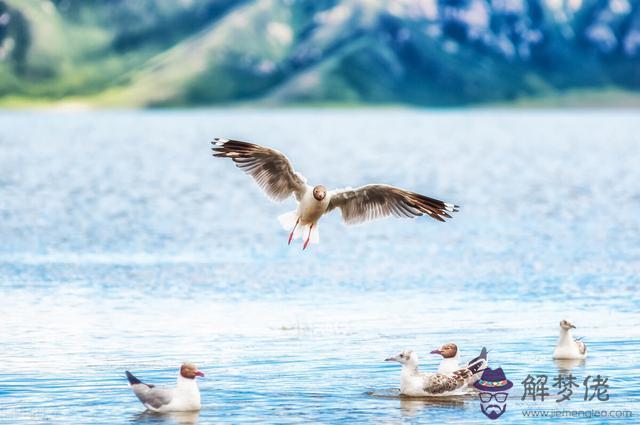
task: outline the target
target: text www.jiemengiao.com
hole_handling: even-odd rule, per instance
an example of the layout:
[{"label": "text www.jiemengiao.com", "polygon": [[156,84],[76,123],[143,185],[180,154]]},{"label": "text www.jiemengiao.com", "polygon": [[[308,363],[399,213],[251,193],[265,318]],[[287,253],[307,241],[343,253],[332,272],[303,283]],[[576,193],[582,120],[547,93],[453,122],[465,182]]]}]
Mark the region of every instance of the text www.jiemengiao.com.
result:
[{"label": "text www.jiemengiao.com", "polygon": [[529,409],[522,411],[522,416],[527,417],[556,418],[616,418],[630,418],[634,416],[633,412],[629,410],[598,410],[594,409],[578,410],[544,409]]}]

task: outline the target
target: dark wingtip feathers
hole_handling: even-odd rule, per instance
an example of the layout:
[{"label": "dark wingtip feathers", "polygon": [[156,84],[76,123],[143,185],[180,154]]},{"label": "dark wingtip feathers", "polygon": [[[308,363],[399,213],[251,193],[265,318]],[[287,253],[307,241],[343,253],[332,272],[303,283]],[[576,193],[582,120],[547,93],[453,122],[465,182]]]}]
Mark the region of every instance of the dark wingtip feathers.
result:
[{"label": "dark wingtip feathers", "polygon": [[212,142],[211,140],[213,155],[215,157],[222,157],[226,156],[224,152],[225,152],[224,146],[228,139],[225,139],[216,137]]},{"label": "dark wingtip feathers", "polygon": [[216,138],[210,143],[213,145],[212,149],[214,157],[230,157],[230,158],[247,156],[262,148],[257,145],[245,142],[223,138]]},{"label": "dark wingtip feathers", "polygon": [[446,222],[445,218],[452,219],[451,213],[459,211],[459,206],[457,205],[445,202],[416,193],[409,192],[407,197],[406,192],[402,194],[409,200],[412,207],[417,208],[422,213],[440,222]]}]

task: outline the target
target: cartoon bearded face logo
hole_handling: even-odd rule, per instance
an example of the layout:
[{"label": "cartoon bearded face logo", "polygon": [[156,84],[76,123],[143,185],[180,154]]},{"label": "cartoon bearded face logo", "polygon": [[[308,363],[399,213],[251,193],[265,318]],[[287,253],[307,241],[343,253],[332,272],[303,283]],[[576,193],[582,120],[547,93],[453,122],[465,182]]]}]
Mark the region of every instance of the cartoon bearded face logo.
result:
[{"label": "cartoon bearded face logo", "polygon": [[506,403],[508,396],[508,391],[513,385],[512,381],[507,380],[502,368],[493,370],[487,367],[484,371],[480,379],[472,385],[480,391],[479,396],[481,404],[481,410],[484,415],[493,420],[501,416],[506,410]]}]

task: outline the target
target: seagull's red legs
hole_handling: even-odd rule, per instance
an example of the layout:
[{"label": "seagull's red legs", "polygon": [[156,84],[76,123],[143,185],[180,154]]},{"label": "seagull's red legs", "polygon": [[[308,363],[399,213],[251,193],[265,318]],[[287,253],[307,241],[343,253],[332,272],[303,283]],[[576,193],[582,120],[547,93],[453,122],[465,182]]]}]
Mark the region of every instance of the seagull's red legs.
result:
[{"label": "seagull's red legs", "polygon": [[307,238],[303,246],[303,250],[305,250],[307,247],[309,243],[313,226],[313,224],[311,224],[309,229],[309,233]]},{"label": "seagull's red legs", "polygon": [[291,242],[294,234],[294,232],[299,222],[299,217],[294,226],[294,227],[291,232],[289,236],[288,243],[289,246]]}]

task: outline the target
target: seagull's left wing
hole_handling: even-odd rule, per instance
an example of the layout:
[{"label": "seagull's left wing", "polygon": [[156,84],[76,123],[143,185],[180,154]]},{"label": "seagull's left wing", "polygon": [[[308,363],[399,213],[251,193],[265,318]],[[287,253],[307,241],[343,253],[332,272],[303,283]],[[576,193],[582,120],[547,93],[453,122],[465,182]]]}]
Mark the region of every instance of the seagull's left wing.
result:
[{"label": "seagull's left wing", "polygon": [[332,192],[327,212],[337,208],[341,209],[343,220],[348,224],[354,224],[391,215],[411,218],[425,214],[439,221],[445,222],[445,218],[452,218],[448,213],[458,211],[459,206],[388,185],[375,184],[353,189],[345,189]]},{"label": "seagull's left wing", "polygon": [[240,169],[254,178],[255,180],[268,196],[277,201],[282,201],[293,193],[299,202],[306,190],[306,181],[304,177],[295,171],[285,155],[276,150],[250,143],[234,140],[217,138],[211,143],[215,146],[212,148],[214,157],[224,157],[232,159]]}]

